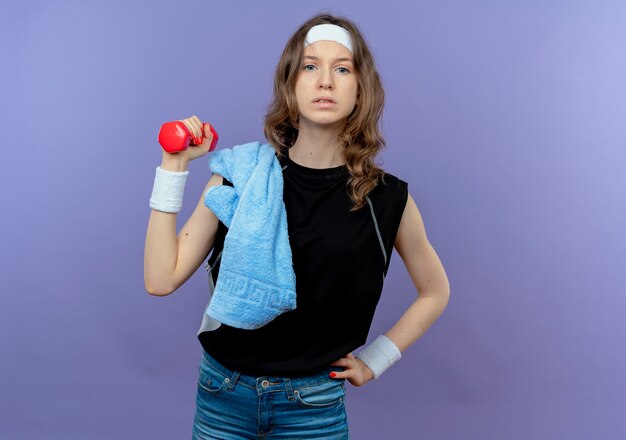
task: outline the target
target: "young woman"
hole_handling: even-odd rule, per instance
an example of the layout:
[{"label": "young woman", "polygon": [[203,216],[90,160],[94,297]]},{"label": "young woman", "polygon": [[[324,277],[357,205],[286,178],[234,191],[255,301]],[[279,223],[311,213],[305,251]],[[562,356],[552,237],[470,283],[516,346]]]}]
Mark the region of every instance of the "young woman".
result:
[{"label": "young woman", "polygon": [[[297,289],[297,309],[283,313],[259,329],[246,330],[214,322],[202,328],[198,336],[204,351],[200,362],[193,439],[287,438],[336,439],[349,438],[345,404],[345,379],[357,388],[378,377],[401,357],[401,353],[422,336],[446,308],[450,287],[442,264],[427,238],[420,213],[404,181],[384,171],[373,162],[385,144],[378,127],[385,96],[370,50],[355,24],[347,19],[325,14],[309,19],[291,36],[276,68],[273,100],[265,119],[265,134],[281,166],[284,180],[283,196]],[[145,286],[150,295],[169,295],[195,272],[210,252],[211,281],[216,284],[227,228],[205,205],[204,195],[213,185],[234,185],[218,173],[212,175],[194,211],[177,236],[176,214],[180,209],[188,162],[207,153],[212,139],[209,128],[194,116],[182,121],[197,136],[206,136],[205,143],[176,154],[163,153],[163,161],[157,169],[145,250]],[[365,344],[394,246],[401,257],[420,295],[390,330],[354,355],[353,351]],[[160,201],[159,194],[171,194]]]}]

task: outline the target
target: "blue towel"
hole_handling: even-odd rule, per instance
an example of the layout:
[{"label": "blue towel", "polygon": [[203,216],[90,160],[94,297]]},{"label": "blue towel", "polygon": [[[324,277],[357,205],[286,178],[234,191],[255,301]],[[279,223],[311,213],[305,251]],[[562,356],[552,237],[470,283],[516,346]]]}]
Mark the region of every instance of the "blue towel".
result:
[{"label": "blue towel", "polygon": [[283,181],[282,168],[271,145],[252,142],[227,149],[215,150],[209,154],[209,166],[212,171],[228,179],[235,186],[220,185],[209,188],[205,194],[204,203],[229,229],[225,237],[221,263],[217,283],[211,300],[204,313],[229,326],[245,329],[254,329],[264,326],[281,314],[296,308],[295,275],[288,235],[286,211],[283,199]]}]

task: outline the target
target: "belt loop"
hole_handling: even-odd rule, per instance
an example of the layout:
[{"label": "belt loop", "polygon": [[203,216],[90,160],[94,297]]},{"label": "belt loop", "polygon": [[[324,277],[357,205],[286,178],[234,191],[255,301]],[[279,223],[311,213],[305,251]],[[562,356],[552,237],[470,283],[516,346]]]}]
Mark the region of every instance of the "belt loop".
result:
[{"label": "belt loop", "polygon": [[227,387],[225,388],[229,391],[232,391],[240,375],[240,372],[238,371],[234,371],[230,379],[226,379],[229,383]]},{"label": "belt loop", "polygon": [[295,399],[294,395],[290,378],[286,377],[284,377],[284,379],[288,400],[291,401]]}]

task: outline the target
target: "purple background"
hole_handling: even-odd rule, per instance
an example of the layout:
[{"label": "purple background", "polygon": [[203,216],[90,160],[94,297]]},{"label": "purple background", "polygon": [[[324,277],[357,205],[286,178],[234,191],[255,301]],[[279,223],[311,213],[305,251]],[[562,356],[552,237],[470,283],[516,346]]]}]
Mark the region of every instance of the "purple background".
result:
[{"label": "purple background", "polygon": [[[161,123],[195,114],[217,126],[222,148],[262,138],[262,117],[270,98],[273,69],[289,36],[305,19],[324,9],[353,18],[361,27],[375,55],[388,94],[383,129],[389,147],[379,158],[386,170],[405,180],[422,213],[430,240],[446,268],[452,289],[449,306],[433,327],[382,378],[359,389],[347,383],[347,407],[353,439],[614,439],[626,437],[626,353],[624,349],[626,298],[626,4],[622,1],[545,1],[296,2],[106,1],[13,2],[0,12],[0,99],[2,234],[0,281],[0,439],[190,439],[200,347],[196,334],[207,299],[207,274],[201,269],[171,297],[148,296],[143,287],[143,251],[154,172],[161,156],[157,135]],[[390,272],[368,341],[389,329],[417,295],[399,255],[394,252]],[[210,174],[205,157],[192,163],[179,228],[191,213]]]}]

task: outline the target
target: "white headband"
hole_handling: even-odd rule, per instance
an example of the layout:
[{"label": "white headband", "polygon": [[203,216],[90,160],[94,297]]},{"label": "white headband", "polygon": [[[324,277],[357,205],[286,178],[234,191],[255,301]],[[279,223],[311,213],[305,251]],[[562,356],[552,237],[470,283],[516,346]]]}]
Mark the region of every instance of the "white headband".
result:
[{"label": "white headband", "polygon": [[305,39],[304,46],[309,45],[321,40],[327,40],[334,41],[342,45],[352,52],[352,41],[349,33],[345,28],[332,24],[323,24],[314,26],[309,30]]}]

